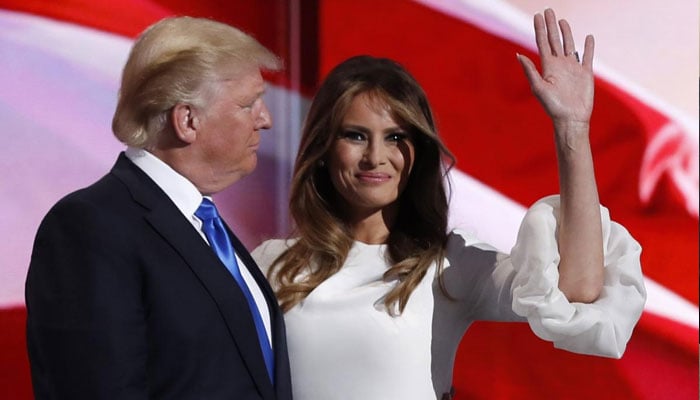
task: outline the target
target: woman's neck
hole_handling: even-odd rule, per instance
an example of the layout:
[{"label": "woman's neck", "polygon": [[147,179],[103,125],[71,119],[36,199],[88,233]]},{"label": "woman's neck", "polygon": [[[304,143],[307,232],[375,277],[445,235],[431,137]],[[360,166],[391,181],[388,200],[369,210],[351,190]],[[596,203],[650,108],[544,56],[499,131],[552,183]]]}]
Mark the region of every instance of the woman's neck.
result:
[{"label": "woman's neck", "polygon": [[386,207],[383,209],[373,211],[366,211],[362,213],[358,213],[352,217],[348,223],[354,239],[367,244],[381,244],[386,243],[395,219],[397,212],[395,207]]}]

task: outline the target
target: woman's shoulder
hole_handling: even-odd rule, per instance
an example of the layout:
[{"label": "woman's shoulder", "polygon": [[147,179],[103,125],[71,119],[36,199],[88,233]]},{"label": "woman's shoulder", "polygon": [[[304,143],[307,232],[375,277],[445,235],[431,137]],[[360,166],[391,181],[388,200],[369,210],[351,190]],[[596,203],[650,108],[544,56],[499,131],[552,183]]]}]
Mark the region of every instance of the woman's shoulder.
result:
[{"label": "woman's shoulder", "polygon": [[252,251],[251,255],[262,271],[266,273],[270,266],[280,255],[294,244],[298,240],[295,238],[291,239],[270,239],[263,242]]}]

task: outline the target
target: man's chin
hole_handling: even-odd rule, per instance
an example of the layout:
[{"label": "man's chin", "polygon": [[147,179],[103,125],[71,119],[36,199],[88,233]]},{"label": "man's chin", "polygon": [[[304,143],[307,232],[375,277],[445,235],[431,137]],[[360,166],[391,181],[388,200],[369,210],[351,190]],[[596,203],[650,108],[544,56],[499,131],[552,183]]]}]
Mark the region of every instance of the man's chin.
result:
[{"label": "man's chin", "polygon": [[238,176],[237,181],[251,174],[256,169],[257,165],[257,156],[254,152],[242,167],[237,171]]}]

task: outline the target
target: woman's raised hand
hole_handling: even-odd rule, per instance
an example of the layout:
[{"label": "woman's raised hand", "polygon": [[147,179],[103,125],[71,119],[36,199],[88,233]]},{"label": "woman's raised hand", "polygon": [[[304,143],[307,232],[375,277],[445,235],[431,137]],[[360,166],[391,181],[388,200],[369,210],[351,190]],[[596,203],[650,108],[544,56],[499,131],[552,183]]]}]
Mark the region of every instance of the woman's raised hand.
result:
[{"label": "woman's raised hand", "polygon": [[592,35],[588,35],[585,40],[584,51],[581,58],[576,50],[570,24],[565,20],[557,20],[553,9],[546,9],[543,16],[539,13],[534,16],[534,26],[536,41],[541,61],[542,73],[538,72],[535,65],[528,57],[518,54],[518,58],[523,68],[531,87],[533,93],[538,99],[556,126],[562,124],[567,125],[588,124],[590,119],[593,106],[594,88],[594,78],[592,68],[594,49],[594,40]]}]

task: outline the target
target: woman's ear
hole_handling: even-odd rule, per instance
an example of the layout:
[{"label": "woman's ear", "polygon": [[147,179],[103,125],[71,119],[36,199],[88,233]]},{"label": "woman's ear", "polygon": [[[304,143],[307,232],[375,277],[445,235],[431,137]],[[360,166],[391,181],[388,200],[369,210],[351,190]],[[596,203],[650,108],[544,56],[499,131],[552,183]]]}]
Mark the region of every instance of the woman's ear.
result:
[{"label": "woman's ear", "polygon": [[171,112],[171,120],[174,132],[177,138],[182,141],[189,144],[195,141],[197,136],[197,130],[199,126],[199,122],[191,105],[181,103],[177,103],[173,108]]}]

